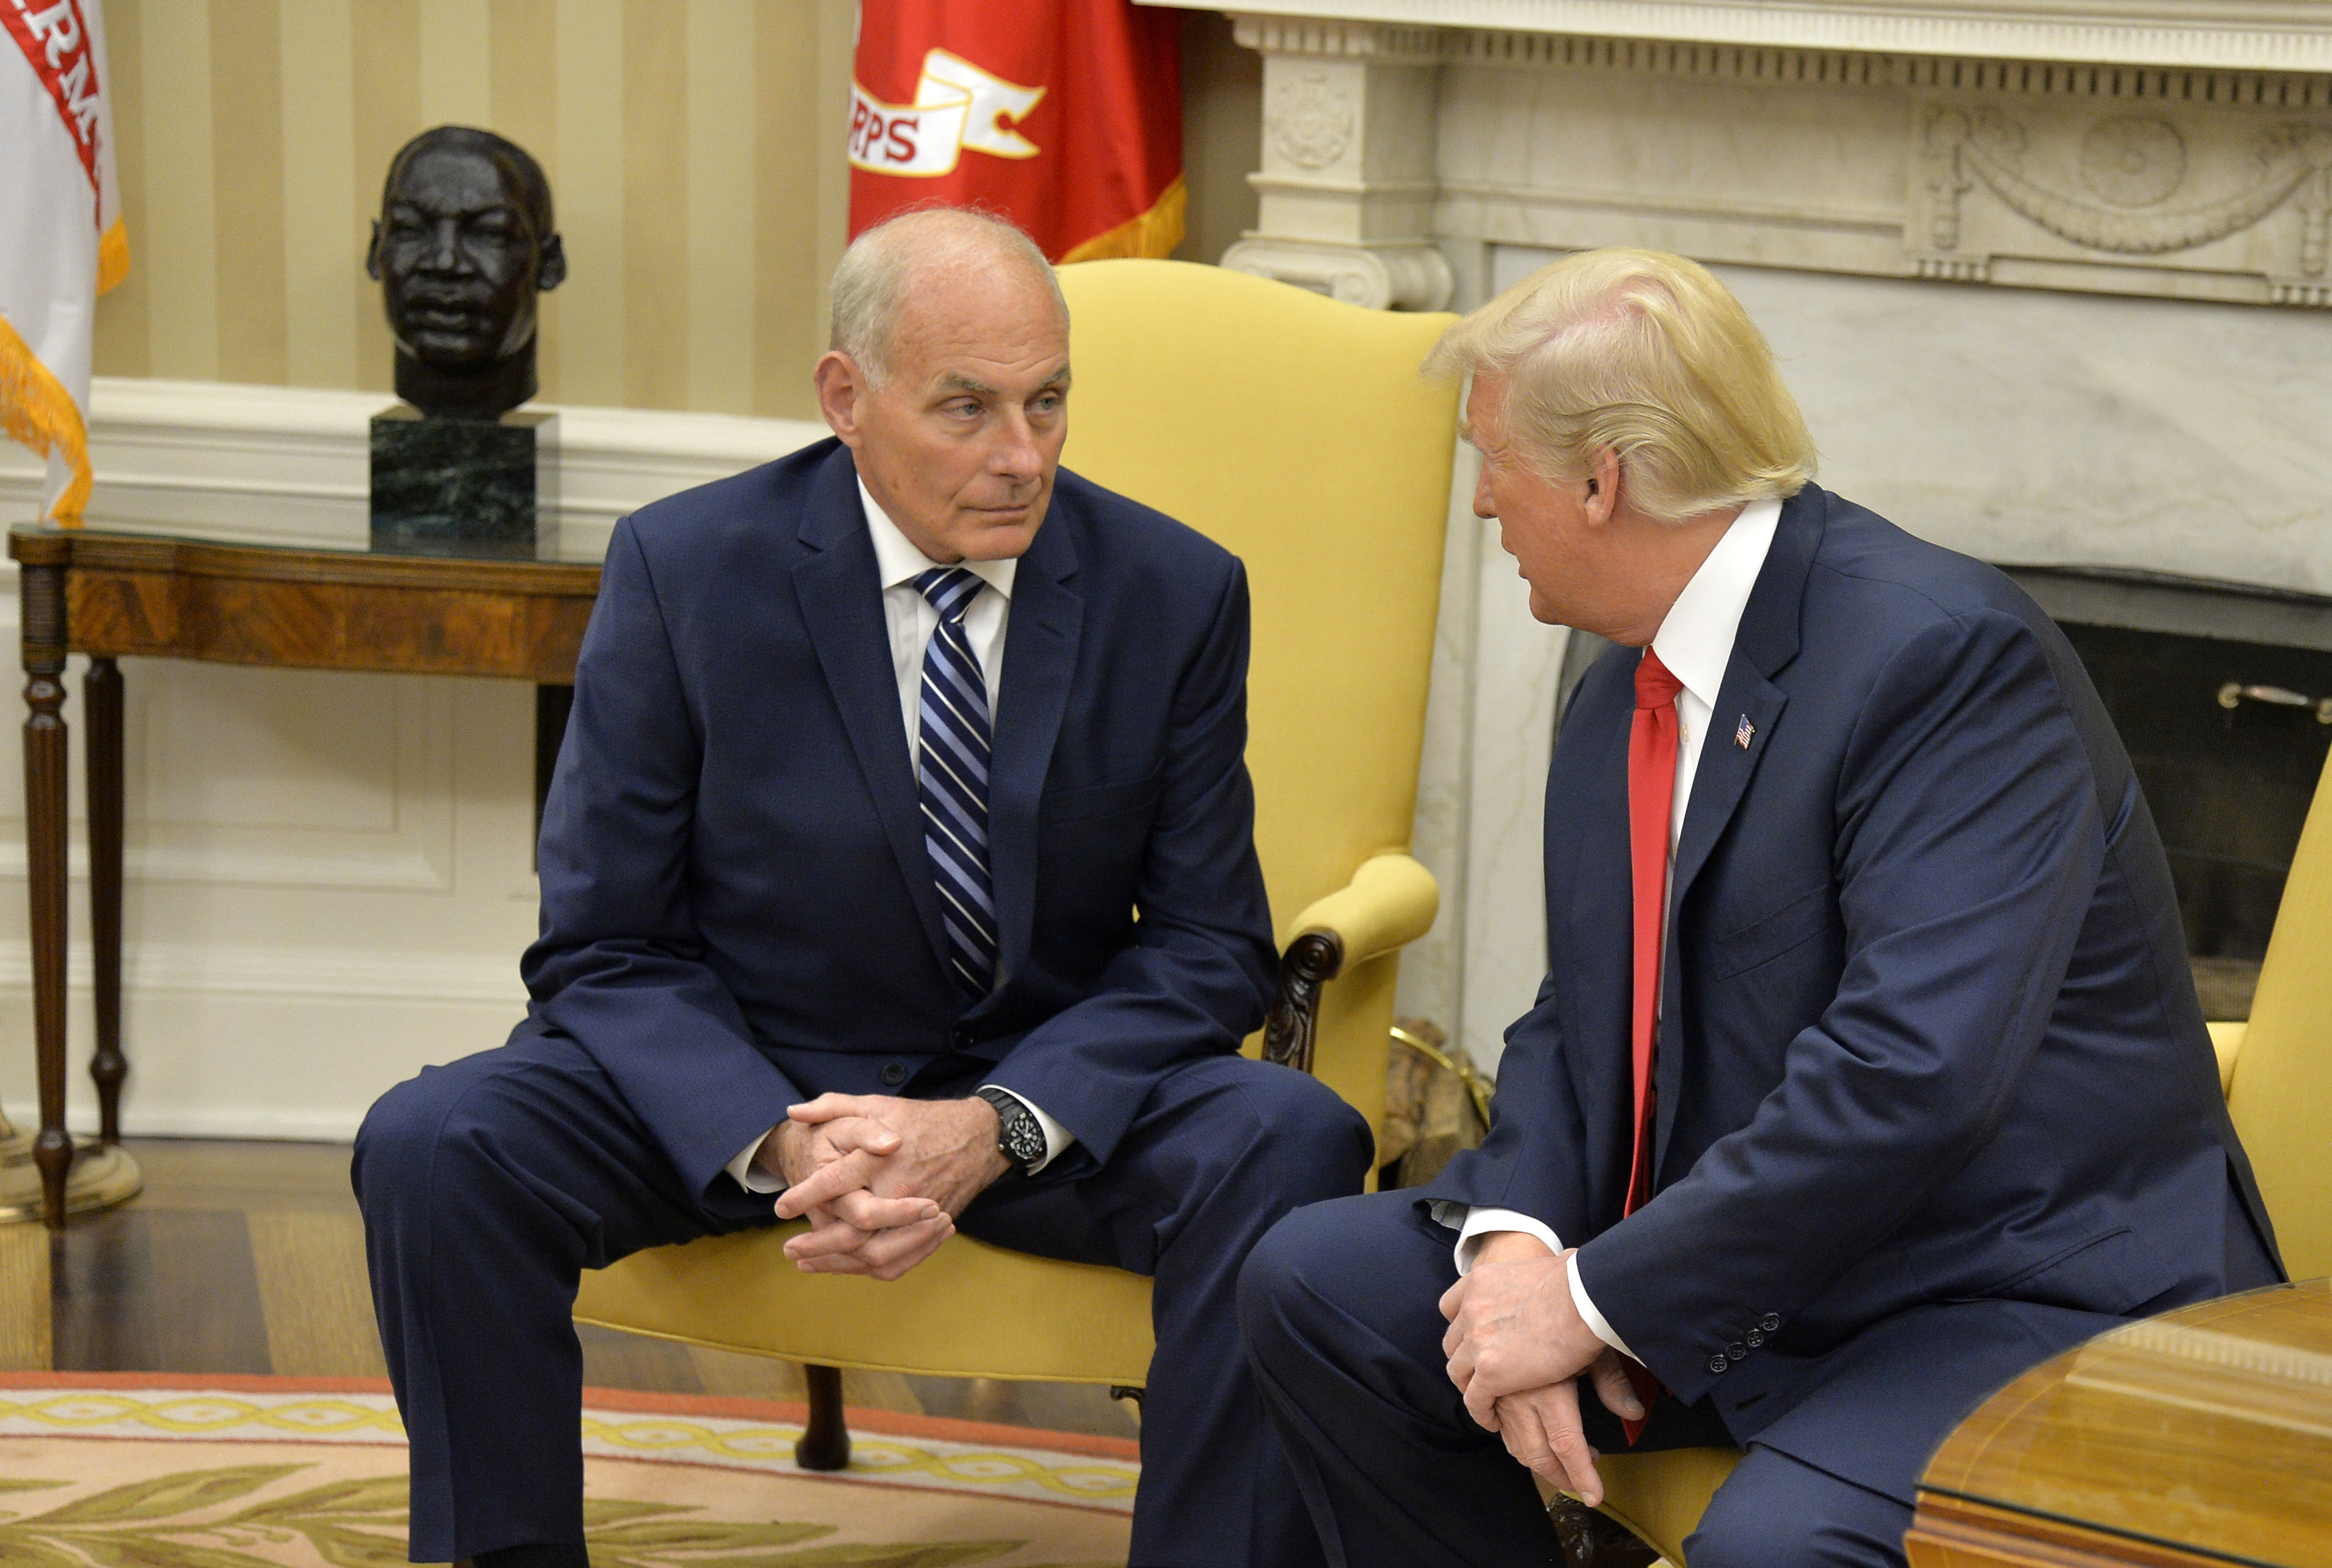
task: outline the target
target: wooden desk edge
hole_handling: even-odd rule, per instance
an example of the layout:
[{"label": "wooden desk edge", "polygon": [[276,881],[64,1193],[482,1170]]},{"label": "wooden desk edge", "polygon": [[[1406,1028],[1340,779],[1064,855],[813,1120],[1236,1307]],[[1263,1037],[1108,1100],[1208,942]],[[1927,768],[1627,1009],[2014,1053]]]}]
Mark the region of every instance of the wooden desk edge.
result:
[{"label": "wooden desk edge", "polygon": [[2251,1563],[2251,1559],[2187,1550],[2140,1537],[1978,1502],[1923,1487],[1919,1490],[1912,1525],[1906,1537],[1905,1548],[1911,1568],[2215,1568]]},{"label": "wooden desk edge", "polygon": [[214,543],[168,536],[148,536],[64,529],[39,525],[15,525],[9,531],[8,554],[22,565],[240,578],[259,581],[497,593],[554,597],[596,597],[600,575],[598,564],[433,556],[372,555],[354,550]]},{"label": "wooden desk edge", "polygon": [[[2179,1544],[2108,1525],[2087,1524],[2040,1510],[1981,1498],[1976,1475],[1993,1445],[2009,1437],[2035,1406],[2057,1392],[2088,1346],[2077,1346],[2029,1370],[1986,1400],[1942,1443],[1922,1478],[1906,1549],[1913,1568],[2094,1568],[2106,1564],[2193,1568],[2203,1564],[2254,1564],[2261,1559]],[[2327,1281],[2309,1280],[2273,1286],[2196,1304],[2149,1321],[2221,1328],[2247,1316],[2314,1310],[2310,1302],[2327,1296]],[[2114,1337],[2112,1329],[2090,1345]]]}]

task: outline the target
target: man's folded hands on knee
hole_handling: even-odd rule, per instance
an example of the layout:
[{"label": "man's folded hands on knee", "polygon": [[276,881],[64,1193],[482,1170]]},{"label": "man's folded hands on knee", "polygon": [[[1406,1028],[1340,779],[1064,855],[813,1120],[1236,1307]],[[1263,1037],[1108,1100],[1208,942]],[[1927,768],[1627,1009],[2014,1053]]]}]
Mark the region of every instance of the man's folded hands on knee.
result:
[{"label": "man's folded hands on knee", "polygon": [[1505,1231],[1490,1236],[1477,1254],[1472,1269],[1445,1293],[1438,1306],[1450,1325],[1443,1342],[1449,1374],[1477,1424],[1499,1434],[1511,1455],[1548,1483],[1572,1492],[1591,1506],[1601,1502],[1603,1488],[1593,1462],[1598,1456],[1582,1433],[1577,1379],[1585,1373],[1608,1410],[1627,1420],[1641,1419],[1644,1412],[1618,1353],[1597,1337],[1579,1315],[1567,1280],[1568,1250],[1557,1254],[1527,1232]]},{"label": "man's folded hands on knee", "polygon": [[895,1280],[932,1255],[954,1231],[954,1219],[983,1190],[1010,1168],[997,1146],[997,1114],[983,1099],[922,1101],[886,1097],[828,1094],[794,1107],[766,1145],[761,1157],[788,1185],[774,1207],[780,1219],[807,1217],[812,1229],[787,1241],[785,1250],[804,1272],[853,1273]]}]

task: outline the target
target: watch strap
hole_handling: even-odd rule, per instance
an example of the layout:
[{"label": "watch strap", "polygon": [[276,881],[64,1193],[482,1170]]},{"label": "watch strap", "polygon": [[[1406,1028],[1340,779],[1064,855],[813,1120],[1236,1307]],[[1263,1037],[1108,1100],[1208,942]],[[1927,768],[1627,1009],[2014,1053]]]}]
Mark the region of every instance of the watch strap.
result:
[{"label": "watch strap", "polygon": [[1008,1091],[989,1084],[975,1090],[978,1096],[989,1103],[999,1117],[997,1148],[1020,1174],[1028,1175],[1043,1159],[1048,1146],[1040,1124],[1028,1106]]}]

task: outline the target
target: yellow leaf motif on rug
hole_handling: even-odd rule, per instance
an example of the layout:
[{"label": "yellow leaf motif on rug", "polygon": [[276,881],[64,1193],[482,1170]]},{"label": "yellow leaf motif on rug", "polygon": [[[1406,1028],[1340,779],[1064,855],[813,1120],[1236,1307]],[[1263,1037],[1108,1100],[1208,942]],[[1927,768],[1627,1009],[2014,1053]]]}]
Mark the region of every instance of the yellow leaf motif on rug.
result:
[{"label": "yellow leaf motif on rug", "polygon": [[[732,1402],[670,1400],[648,1411],[594,1405],[584,1411],[588,1541],[595,1568],[1093,1568],[1124,1562],[1135,1465],[1042,1433],[1028,1433],[1031,1444],[951,1440],[942,1421],[913,1430],[857,1430],[852,1468],[832,1477],[798,1471],[790,1457],[798,1425]],[[302,1390],[19,1386],[0,1386],[0,1563],[26,1568],[393,1568],[406,1558],[406,1493],[402,1431],[386,1392]]]}]

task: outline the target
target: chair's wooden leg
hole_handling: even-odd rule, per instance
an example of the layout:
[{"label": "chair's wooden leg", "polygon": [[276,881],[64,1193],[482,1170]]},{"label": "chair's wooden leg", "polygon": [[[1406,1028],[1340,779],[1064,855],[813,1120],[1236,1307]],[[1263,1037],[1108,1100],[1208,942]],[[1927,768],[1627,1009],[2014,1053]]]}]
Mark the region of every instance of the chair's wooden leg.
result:
[{"label": "chair's wooden leg", "polygon": [[841,1372],[836,1368],[812,1364],[803,1367],[808,1398],[808,1420],[796,1449],[797,1464],[803,1469],[817,1471],[839,1471],[848,1467],[851,1445],[844,1413]]}]

